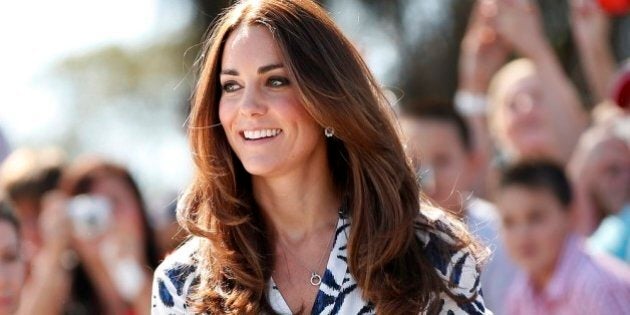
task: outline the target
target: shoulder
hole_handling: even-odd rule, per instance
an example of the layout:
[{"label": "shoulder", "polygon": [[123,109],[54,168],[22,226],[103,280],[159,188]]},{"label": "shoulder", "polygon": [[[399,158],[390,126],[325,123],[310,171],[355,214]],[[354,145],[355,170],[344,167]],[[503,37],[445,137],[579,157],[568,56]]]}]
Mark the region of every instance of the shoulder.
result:
[{"label": "shoulder", "polygon": [[180,247],[166,257],[166,258],[156,269],[154,273],[152,291],[152,314],[185,314],[187,306],[186,302],[189,289],[198,279],[198,265],[197,252],[199,245],[199,239],[193,237],[180,246]]},{"label": "shoulder", "polygon": [[442,210],[426,207],[418,217],[416,225],[416,235],[424,247],[424,251],[430,262],[437,271],[439,276],[447,283],[451,294],[444,293],[440,295],[441,302],[443,311],[451,310],[456,313],[479,314],[487,314],[481,293],[480,280],[480,259],[488,253],[480,252],[481,247],[476,244],[472,238],[466,240],[467,232],[463,223],[446,215]]},{"label": "shoulder", "polygon": [[616,314],[628,314],[630,311],[630,305],[626,302],[630,300],[630,269],[623,263],[609,256],[600,254],[589,257],[591,261],[580,270],[582,277],[577,286],[580,294],[574,294],[579,297],[586,309],[591,308],[589,313]]}]

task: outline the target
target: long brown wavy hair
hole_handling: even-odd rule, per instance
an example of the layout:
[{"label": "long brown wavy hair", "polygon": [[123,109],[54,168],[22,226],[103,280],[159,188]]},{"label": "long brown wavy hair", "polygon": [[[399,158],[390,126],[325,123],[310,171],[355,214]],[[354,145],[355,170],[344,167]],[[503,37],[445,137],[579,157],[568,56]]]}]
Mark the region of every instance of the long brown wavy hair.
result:
[{"label": "long brown wavy hair", "polygon": [[[377,312],[383,314],[405,314],[436,309],[440,292],[448,292],[449,283],[442,280],[430,262],[416,236],[414,224],[419,222],[420,193],[413,169],[403,150],[395,117],[379,86],[358,52],[319,5],[309,0],[262,0],[238,2],[221,14],[210,31],[201,56],[199,78],[193,97],[189,123],[189,137],[196,169],[195,178],[183,197],[178,220],[191,234],[202,237],[199,252],[201,278],[189,301],[192,311],[216,314],[247,314],[274,313],[267,300],[266,284],[272,274],[273,258],[270,234],[252,193],[251,178],[231,148],[219,123],[218,106],[221,95],[219,76],[224,45],[231,32],[243,25],[265,26],[272,34],[280,49],[291,79],[296,84],[302,105],[320,126],[332,126],[336,137],[327,140],[328,158],[336,188],[340,191],[352,225],[347,247],[349,268],[363,294],[364,299],[374,304]],[[453,248],[474,247],[473,241],[464,229],[457,229]],[[439,229],[426,218],[421,221],[427,229]]]}]

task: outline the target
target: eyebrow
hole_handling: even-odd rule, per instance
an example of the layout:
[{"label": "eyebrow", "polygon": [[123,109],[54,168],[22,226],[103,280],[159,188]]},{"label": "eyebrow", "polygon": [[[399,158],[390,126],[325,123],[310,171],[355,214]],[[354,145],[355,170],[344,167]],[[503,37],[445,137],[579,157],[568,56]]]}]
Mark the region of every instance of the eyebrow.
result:
[{"label": "eyebrow", "polygon": [[[263,74],[272,70],[282,68],[285,66],[282,64],[269,64],[271,65],[262,66],[258,68],[258,74]],[[225,69],[221,71],[221,74],[237,76],[239,75],[238,71],[237,71],[233,69]]]}]

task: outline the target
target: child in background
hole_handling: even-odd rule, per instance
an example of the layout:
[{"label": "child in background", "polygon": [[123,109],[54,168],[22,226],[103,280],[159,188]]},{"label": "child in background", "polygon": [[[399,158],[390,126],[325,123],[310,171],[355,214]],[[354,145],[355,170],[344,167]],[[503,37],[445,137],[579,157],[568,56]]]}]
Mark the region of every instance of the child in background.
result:
[{"label": "child in background", "polygon": [[509,290],[505,306],[508,314],[630,314],[630,272],[624,264],[607,256],[594,256],[585,250],[583,240],[571,232],[572,193],[570,185],[562,169],[553,163],[542,161],[524,161],[505,170],[500,181],[497,203],[502,220],[502,234],[509,254],[522,269],[522,274],[518,275]]}]

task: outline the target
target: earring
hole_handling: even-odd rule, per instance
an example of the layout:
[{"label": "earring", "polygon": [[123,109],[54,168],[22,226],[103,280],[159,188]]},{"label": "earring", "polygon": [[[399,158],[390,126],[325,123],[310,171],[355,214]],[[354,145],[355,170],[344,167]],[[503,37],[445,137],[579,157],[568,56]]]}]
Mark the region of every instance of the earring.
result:
[{"label": "earring", "polygon": [[334,136],[334,129],[331,127],[327,127],[324,129],[324,133],[327,138],[330,138]]}]

